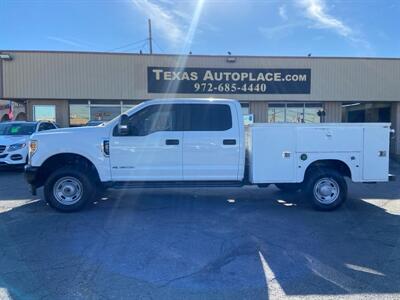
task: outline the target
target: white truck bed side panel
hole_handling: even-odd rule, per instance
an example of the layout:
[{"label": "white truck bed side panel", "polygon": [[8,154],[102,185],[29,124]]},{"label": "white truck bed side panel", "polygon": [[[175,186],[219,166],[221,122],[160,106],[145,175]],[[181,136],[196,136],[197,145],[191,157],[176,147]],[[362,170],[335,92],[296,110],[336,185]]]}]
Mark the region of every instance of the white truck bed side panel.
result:
[{"label": "white truck bed side panel", "polygon": [[250,127],[251,155],[249,156],[250,172],[250,180],[252,183],[283,182],[295,182],[295,156],[296,128],[287,126],[277,126],[268,128],[258,127]]},{"label": "white truck bed side panel", "polygon": [[359,127],[339,127],[297,127],[297,152],[333,152],[362,151],[363,143],[363,128]]},{"label": "white truck bed side panel", "polygon": [[308,159],[304,161],[300,159],[301,153],[297,153],[297,157],[296,158],[297,162],[296,175],[296,182],[302,182],[304,178],[305,172],[308,166],[312,163],[319,160],[332,160],[332,159],[341,161],[349,167],[351,174],[352,181],[357,182],[363,182],[362,173],[362,165],[363,159],[362,152],[312,152],[307,154]]},{"label": "white truck bed side panel", "polygon": [[389,152],[389,136],[390,132],[388,126],[382,126],[378,127],[368,127],[364,128],[364,153],[363,176],[364,181],[388,181]]}]

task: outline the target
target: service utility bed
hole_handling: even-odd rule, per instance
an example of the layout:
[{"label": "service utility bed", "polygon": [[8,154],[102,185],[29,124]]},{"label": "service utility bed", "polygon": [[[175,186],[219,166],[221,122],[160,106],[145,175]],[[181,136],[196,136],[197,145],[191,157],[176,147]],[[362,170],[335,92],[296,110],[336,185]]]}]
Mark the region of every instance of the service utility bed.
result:
[{"label": "service utility bed", "polygon": [[302,182],[305,171],[311,162],[319,160],[340,160],[349,166],[352,180],[356,182],[371,182],[388,181],[390,123],[335,123],[313,124],[283,123],[262,123],[246,126],[246,149],[249,171],[249,179],[251,183],[275,183]]}]

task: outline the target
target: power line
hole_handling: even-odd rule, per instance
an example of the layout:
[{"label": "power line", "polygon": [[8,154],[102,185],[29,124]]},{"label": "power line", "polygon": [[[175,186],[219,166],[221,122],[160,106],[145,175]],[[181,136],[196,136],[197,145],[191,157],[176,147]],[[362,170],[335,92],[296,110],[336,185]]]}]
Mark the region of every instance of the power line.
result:
[{"label": "power line", "polygon": [[119,47],[114,48],[107,51],[113,52],[112,51],[120,50],[131,46],[132,46],[144,41],[147,43],[148,39],[146,38],[147,39],[142,39],[134,42],[123,45]]},{"label": "power line", "polygon": [[164,52],[164,51],[159,45],[153,37],[153,41],[156,46],[160,51],[160,52]]},{"label": "power line", "polygon": [[146,39],[142,44],[134,46],[129,47],[124,49],[123,51],[126,52],[131,52],[135,50],[141,50],[146,48],[148,40]]}]

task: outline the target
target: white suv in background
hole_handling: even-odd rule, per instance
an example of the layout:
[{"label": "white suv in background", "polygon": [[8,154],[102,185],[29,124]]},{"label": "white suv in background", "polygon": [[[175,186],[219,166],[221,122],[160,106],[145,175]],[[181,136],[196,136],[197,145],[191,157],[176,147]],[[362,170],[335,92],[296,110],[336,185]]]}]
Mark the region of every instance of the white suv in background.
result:
[{"label": "white suv in background", "polygon": [[13,166],[24,165],[27,163],[28,151],[28,143],[31,135],[36,132],[54,129],[58,128],[57,125],[49,121],[30,122],[18,121],[10,122],[0,123],[0,166]]}]

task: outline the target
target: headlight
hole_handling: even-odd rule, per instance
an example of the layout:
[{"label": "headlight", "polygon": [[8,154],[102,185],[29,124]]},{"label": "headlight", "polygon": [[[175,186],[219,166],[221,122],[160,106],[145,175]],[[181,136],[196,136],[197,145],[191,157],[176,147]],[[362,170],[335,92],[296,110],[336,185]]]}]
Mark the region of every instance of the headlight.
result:
[{"label": "headlight", "polygon": [[8,151],[10,152],[14,151],[19,150],[25,147],[27,145],[24,143],[16,143],[18,144],[13,144],[8,147]]},{"label": "headlight", "polygon": [[35,152],[37,151],[38,145],[38,141],[36,140],[30,140],[29,145],[29,157],[32,157]]}]

